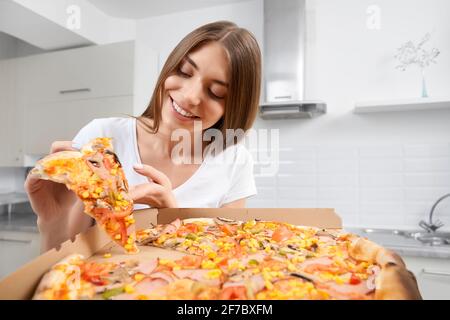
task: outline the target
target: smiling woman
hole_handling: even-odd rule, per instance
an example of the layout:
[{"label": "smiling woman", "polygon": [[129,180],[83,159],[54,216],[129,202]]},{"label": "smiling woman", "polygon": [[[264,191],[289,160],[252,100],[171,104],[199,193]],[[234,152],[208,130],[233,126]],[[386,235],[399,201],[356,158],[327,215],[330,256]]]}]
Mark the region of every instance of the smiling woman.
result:
[{"label": "smiling woman", "polygon": [[[164,106],[174,101],[174,107],[189,112],[182,104],[194,104],[191,111],[198,111],[209,118],[202,120],[202,125],[205,130],[211,127],[221,130],[225,138],[225,129],[239,129],[248,130],[252,125],[257,113],[260,92],[261,70],[261,64],[260,49],[253,35],[245,29],[237,27],[234,23],[223,21],[205,25],[188,34],[176,47],[169,56],[161,72],[148,108],[143,112],[142,117],[152,119],[153,123],[149,127],[154,131],[158,131],[164,111]],[[176,101],[182,97],[184,101]],[[198,100],[185,101],[193,98]],[[192,92],[197,89],[201,92]],[[200,102],[204,104],[199,106]]]},{"label": "smiling woman", "polygon": [[[129,191],[136,208],[155,207],[159,208],[176,207],[244,207],[246,199],[256,193],[253,171],[253,161],[249,152],[240,142],[244,132],[251,128],[256,116],[259,102],[261,75],[261,57],[258,43],[250,32],[230,22],[220,21],[202,26],[188,34],[174,49],[167,59],[156,84],[151,100],[146,110],[140,117],[95,119],[81,129],[72,141],[56,141],[51,148],[51,153],[66,150],[73,150],[98,137],[112,137],[113,147],[121,163],[130,187]],[[84,214],[82,202],[63,186],[29,176],[25,183],[31,204],[38,217],[38,224],[42,237],[44,250],[54,247],[66,239],[86,230],[92,224],[92,220]],[[176,137],[182,137],[189,141],[180,151],[197,160],[197,154],[200,150],[200,161],[177,161],[174,156],[179,150]],[[230,144],[230,131],[238,134],[231,134],[232,140]]]}]

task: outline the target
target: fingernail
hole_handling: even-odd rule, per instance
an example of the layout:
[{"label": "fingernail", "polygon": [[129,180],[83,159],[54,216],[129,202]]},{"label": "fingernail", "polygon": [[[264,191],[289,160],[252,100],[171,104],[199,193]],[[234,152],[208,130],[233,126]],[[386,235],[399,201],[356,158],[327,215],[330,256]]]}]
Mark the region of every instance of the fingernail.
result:
[{"label": "fingernail", "polygon": [[142,164],[138,163],[137,163],[133,165],[134,168],[138,170],[141,169],[143,169],[144,168]]},{"label": "fingernail", "polygon": [[80,144],[76,142],[72,142],[72,148],[80,150],[78,149],[81,149],[81,145]]}]

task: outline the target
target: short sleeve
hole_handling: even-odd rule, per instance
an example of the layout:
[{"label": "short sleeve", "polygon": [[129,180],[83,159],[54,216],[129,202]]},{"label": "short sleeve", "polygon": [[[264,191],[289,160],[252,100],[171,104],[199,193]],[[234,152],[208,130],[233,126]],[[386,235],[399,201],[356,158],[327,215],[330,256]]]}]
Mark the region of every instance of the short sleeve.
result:
[{"label": "short sleeve", "polygon": [[233,169],[232,177],[229,190],[228,191],[222,200],[220,206],[240,199],[249,197],[257,194],[257,191],[253,172],[254,166],[253,160],[251,155],[249,151],[242,146],[238,147],[238,153],[235,165]]},{"label": "short sleeve", "polygon": [[103,131],[98,119],[94,119],[82,128],[81,129],[73,139],[72,141],[80,146],[82,146],[90,142],[92,139],[103,136]]}]

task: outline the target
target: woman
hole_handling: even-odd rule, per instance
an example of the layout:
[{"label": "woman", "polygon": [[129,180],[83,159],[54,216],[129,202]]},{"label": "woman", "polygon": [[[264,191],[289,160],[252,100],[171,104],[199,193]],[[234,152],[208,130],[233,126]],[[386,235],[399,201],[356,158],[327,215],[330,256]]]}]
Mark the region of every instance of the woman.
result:
[{"label": "woman", "polygon": [[[57,141],[52,144],[51,153],[78,148],[93,138],[101,136],[112,137],[115,151],[121,161],[130,186],[130,194],[137,206],[150,206],[159,208],[178,207],[244,207],[246,198],[256,193],[253,175],[253,164],[249,152],[240,144],[229,145],[226,135],[228,129],[247,131],[252,125],[256,116],[260,92],[261,60],[259,47],[254,37],[247,31],[230,22],[222,21],[202,26],[189,34],[178,44],[169,56],[161,72],[148,107],[139,118],[110,118],[94,120],[84,127],[72,141]],[[92,224],[92,219],[83,212],[83,203],[63,185],[28,176],[24,184],[33,209],[38,216],[38,226],[41,233],[43,251],[47,250],[85,230]],[[185,146],[182,159],[195,159],[200,147],[201,155],[206,154],[200,161],[180,161],[172,155],[180,150],[180,144],[172,138],[180,133],[190,141]],[[197,142],[199,125],[202,132],[212,131],[222,133],[222,137]],[[208,152],[214,146],[224,145],[224,152]]]}]

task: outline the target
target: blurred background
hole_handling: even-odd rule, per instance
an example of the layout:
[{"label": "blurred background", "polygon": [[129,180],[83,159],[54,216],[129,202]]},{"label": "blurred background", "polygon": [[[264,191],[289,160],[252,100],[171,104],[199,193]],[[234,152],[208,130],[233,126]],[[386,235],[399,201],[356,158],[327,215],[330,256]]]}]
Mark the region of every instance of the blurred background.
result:
[{"label": "blurred background", "polygon": [[[258,195],[249,200],[248,207],[332,207],[342,217],[345,228],[369,237],[401,254],[415,273],[425,298],[450,298],[450,198],[442,198],[450,192],[450,3],[444,0],[281,0],[170,0],[163,1],[121,0],[0,0],[0,201],[0,278],[39,254],[39,238],[35,218],[22,187],[26,174],[39,158],[48,153],[51,142],[57,140],[71,140],[81,127],[94,118],[141,114],[146,107],[161,68],[171,50],[185,35],[200,25],[217,20],[230,20],[254,33],[263,51],[264,73],[261,109],[254,128],[277,131],[269,145],[253,150]],[[261,174],[265,165],[274,165],[276,170],[270,174]],[[435,203],[432,222],[428,217]]]}]

